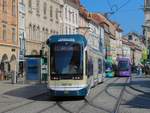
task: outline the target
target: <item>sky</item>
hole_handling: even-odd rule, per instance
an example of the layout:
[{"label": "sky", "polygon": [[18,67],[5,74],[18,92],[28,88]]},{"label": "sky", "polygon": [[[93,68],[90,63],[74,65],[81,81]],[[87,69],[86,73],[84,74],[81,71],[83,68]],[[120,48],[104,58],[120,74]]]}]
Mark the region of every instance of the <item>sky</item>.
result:
[{"label": "sky", "polygon": [[124,32],[122,33],[125,34],[126,34],[130,32],[136,32],[140,34],[142,34],[142,26],[144,22],[144,13],[143,9],[144,5],[144,0],[80,0],[82,5],[90,12],[100,12],[104,13],[111,12],[115,12],[115,13],[111,15],[109,13],[108,17],[112,20],[116,22],[120,25]]}]

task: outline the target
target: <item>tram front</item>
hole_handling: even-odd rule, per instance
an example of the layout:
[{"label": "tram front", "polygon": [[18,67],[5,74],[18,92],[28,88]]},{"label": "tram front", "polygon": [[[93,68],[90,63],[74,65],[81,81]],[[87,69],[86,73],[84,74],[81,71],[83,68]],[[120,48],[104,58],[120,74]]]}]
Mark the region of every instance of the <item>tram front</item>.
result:
[{"label": "tram front", "polygon": [[[81,41],[77,41],[74,37],[70,36],[71,37],[58,36],[54,36],[56,37],[51,37],[49,47],[49,76],[48,89],[49,87],[50,91],[51,96],[85,96],[87,92],[86,90],[86,86],[85,84],[83,85],[84,80],[83,73],[83,54],[84,42],[82,45]],[[57,40],[53,40],[56,39],[57,37]]]}]

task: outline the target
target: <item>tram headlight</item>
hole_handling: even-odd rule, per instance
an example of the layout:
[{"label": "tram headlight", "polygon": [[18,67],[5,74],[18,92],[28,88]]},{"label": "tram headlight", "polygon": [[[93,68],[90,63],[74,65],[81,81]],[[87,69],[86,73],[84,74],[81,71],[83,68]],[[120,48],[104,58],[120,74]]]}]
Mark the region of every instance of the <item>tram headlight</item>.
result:
[{"label": "tram headlight", "polygon": [[79,76],[78,76],[74,77],[71,78],[74,80],[79,80],[83,78]]}]

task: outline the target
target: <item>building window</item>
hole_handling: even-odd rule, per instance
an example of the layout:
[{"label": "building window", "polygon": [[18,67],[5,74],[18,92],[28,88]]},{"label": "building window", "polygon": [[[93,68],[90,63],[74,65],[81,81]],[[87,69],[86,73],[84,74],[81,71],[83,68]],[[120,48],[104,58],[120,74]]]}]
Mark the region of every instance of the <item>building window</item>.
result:
[{"label": "building window", "polygon": [[65,17],[67,21],[67,6],[65,9]]},{"label": "building window", "polygon": [[75,21],[74,16],[74,12],[72,15],[72,20],[74,24]]},{"label": "building window", "polygon": [[36,26],[34,24],[33,29],[33,39],[36,40]]},{"label": "building window", "polygon": [[24,4],[24,0],[21,0],[21,4]]},{"label": "building window", "polygon": [[30,23],[29,28],[29,39],[33,38],[32,37],[32,25]]},{"label": "building window", "polygon": [[28,2],[28,6],[30,10],[32,7],[32,0],[29,0]]},{"label": "building window", "polygon": [[149,7],[150,7],[150,0],[146,0],[146,6]]},{"label": "building window", "polygon": [[68,27],[66,25],[66,34],[68,34]]},{"label": "building window", "polygon": [[12,16],[16,16],[16,1],[14,0],[12,0]]},{"label": "building window", "polygon": [[16,43],[16,29],[14,28],[12,28],[12,39],[13,43]]},{"label": "building window", "polygon": [[36,7],[36,10],[38,17],[40,13],[40,0],[37,0],[36,5],[37,9]]},{"label": "building window", "polygon": [[58,15],[59,11],[58,13],[58,8],[56,8],[56,20],[58,20]]},{"label": "building window", "polygon": [[69,26],[69,34],[71,34],[71,28]]},{"label": "building window", "polygon": [[76,13],[76,25],[78,22],[78,17]]},{"label": "building window", "polygon": [[71,11],[69,9],[69,22],[71,22]]},{"label": "building window", "polygon": [[38,25],[36,32],[36,37],[39,41],[40,39],[40,27]]},{"label": "building window", "polygon": [[43,28],[42,31],[42,42],[44,38],[45,40],[45,28]]},{"label": "building window", "polygon": [[48,30],[47,28],[45,32],[46,32],[45,35],[46,33],[45,41],[48,37],[49,33],[48,34]]},{"label": "building window", "polygon": [[50,6],[50,18],[54,17],[53,16],[53,8],[54,7]]},{"label": "building window", "polygon": [[132,35],[129,35],[128,38],[130,40],[132,40]]},{"label": "building window", "polygon": [[46,1],[45,3],[44,1],[43,10],[45,12],[43,12],[45,16],[47,12],[46,13],[47,7]]},{"label": "building window", "polygon": [[3,25],[3,40],[6,40],[6,25]]},{"label": "building window", "polygon": [[7,0],[3,0],[3,7],[2,5],[3,9],[3,12],[6,13],[7,13]]}]

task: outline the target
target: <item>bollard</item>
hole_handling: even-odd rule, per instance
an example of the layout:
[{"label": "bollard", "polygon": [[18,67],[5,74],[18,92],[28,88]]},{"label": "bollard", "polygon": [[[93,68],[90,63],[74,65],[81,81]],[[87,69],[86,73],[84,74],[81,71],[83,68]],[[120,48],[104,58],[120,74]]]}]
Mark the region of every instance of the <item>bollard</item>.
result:
[{"label": "bollard", "polygon": [[13,72],[12,76],[12,80],[11,78],[12,82],[11,80],[12,84],[16,84],[17,80],[16,82],[17,78],[16,80],[16,72]]}]

